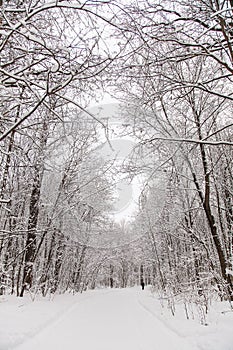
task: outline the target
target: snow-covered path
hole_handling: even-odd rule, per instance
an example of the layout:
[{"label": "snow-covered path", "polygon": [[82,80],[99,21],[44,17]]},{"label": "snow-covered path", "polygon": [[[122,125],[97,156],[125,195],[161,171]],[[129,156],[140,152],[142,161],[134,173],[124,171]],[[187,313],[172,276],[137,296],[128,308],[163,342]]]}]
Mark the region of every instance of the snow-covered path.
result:
[{"label": "snow-covered path", "polygon": [[201,305],[192,304],[188,305],[189,321],[186,317],[187,310],[182,302],[176,304],[175,316],[171,315],[168,300],[152,293],[149,285],[143,292],[138,286],[130,289],[100,290],[88,291],[82,294],[74,294],[69,293],[58,295],[49,295],[45,298],[26,294],[24,298],[18,298],[14,296],[0,296],[0,350],[73,350],[153,350],[233,350],[233,313],[229,302],[213,301],[210,309],[204,320],[204,326],[200,322],[200,316],[203,317]]},{"label": "snow-covered path", "polygon": [[16,348],[18,350],[63,350],[67,349],[94,350],[195,350],[198,348],[186,339],[181,337],[163,324],[155,315],[150,312],[143,305],[143,291],[127,290],[108,290],[97,293],[94,293],[75,305],[56,320],[39,333]]}]

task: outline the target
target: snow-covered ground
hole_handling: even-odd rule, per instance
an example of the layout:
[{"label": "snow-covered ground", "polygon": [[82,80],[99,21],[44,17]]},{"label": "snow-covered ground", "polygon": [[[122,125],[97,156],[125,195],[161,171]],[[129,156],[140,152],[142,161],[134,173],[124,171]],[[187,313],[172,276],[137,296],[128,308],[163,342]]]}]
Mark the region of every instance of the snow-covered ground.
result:
[{"label": "snow-covered ground", "polygon": [[187,320],[185,314],[183,306],[177,307],[175,316],[172,316],[166,302],[151,294],[149,288],[143,292],[138,288],[122,289],[89,291],[82,294],[74,295],[69,294],[56,296],[51,300],[38,298],[33,303],[29,297],[21,298],[6,296],[0,298],[0,350],[14,349],[19,350],[63,350],[67,349],[96,350],[233,350],[233,313],[230,309],[230,305],[226,302],[215,302],[205,321],[207,325],[201,325],[198,318]]}]

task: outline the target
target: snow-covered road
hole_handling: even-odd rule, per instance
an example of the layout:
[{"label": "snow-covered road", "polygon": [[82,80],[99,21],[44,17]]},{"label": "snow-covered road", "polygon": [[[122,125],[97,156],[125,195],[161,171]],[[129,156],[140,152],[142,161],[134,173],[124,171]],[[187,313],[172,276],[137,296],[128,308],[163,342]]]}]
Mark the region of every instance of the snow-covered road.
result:
[{"label": "snow-covered road", "polygon": [[188,305],[189,320],[187,320],[183,302],[176,304],[175,316],[172,316],[167,299],[160,297],[156,294],[151,293],[151,289],[148,285],[143,292],[139,287],[127,289],[101,289],[74,295],[70,293],[58,295],[49,295],[45,298],[26,294],[24,298],[18,298],[14,296],[0,296],[0,350],[112,350],[233,350],[233,313],[229,302],[213,301],[208,315],[205,315],[204,325],[201,325],[200,320],[203,316],[203,309],[198,305],[192,304]]},{"label": "snow-covered road", "polygon": [[18,350],[63,350],[67,349],[94,350],[193,350],[197,350],[196,346],[167,327],[153,313],[149,312],[143,304],[143,291],[126,289],[128,290],[110,290],[94,293],[76,304],[56,320],[32,338],[28,340],[16,348]]}]

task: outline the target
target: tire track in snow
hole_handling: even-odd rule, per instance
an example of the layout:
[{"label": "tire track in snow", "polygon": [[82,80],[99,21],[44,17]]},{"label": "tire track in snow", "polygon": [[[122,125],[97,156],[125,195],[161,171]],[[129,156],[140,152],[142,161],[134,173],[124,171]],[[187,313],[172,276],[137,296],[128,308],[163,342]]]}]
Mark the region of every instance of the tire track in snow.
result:
[{"label": "tire track in snow", "polygon": [[[26,345],[28,342],[37,336],[44,331],[47,330],[51,329],[61,322],[71,313],[77,308],[84,302],[89,299],[95,298],[99,296],[98,294],[92,294],[86,296],[82,295],[82,298],[81,298],[77,300],[75,299],[81,295],[74,295],[74,300],[75,302],[67,307],[65,306],[58,312],[50,318],[48,319],[33,330],[27,333],[25,333],[25,336],[10,346],[4,349],[0,349],[1,350],[16,350],[24,344]],[[106,291],[102,291],[101,295],[106,294],[110,292],[105,290]],[[25,305],[27,306],[27,304],[23,304],[20,306],[22,307]]]},{"label": "tire track in snow", "polygon": [[169,324],[161,317],[152,310],[140,300],[138,296],[137,296],[136,300],[138,305],[139,305],[142,310],[151,316],[161,325],[162,325],[162,329],[166,330],[168,332],[166,333],[171,333],[178,339],[184,343],[184,349],[189,350],[196,350],[200,349],[200,347],[192,342],[192,339],[188,339],[190,338],[181,333],[176,329]]}]

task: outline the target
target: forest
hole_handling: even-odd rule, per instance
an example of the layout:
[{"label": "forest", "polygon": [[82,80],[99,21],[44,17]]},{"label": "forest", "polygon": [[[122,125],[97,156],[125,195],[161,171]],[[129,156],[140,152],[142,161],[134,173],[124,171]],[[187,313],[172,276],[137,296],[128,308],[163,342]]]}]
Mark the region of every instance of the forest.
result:
[{"label": "forest", "polygon": [[[208,311],[211,299],[216,296],[222,300],[233,300],[233,117],[233,0],[126,0],[50,0],[0,0],[0,251],[0,294],[13,294],[22,298],[27,293],[45,295],[57,293],[78,292],[101,287],[124,288],[144,283],[168,298],[173,313],[176,301],[200,303]],[[101,111],[105,95],[116,99],[121,118],[117,122],[118,138],[133,140],[134,147],[121,165],[114,159],[106,160],[98,150],[104,142],[110,144],[115,127]],[[112,215],[118,173],[130,183],[140,175],[143,179],[137,206],[130,220],[115,221]],[[90,107],[95,103],[99,107],[94,111]]]}]

